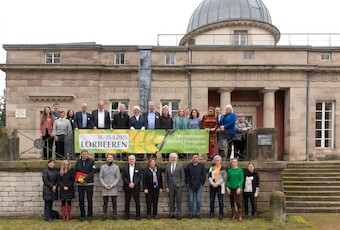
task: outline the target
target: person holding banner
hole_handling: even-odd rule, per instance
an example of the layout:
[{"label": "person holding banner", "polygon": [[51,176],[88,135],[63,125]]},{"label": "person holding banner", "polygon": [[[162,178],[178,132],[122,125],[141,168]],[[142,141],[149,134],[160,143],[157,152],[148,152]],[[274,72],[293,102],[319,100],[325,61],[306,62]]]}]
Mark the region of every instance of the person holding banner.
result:
[{"label": "person holding banner", "polygon": [[185,115],[185,110],[182,108],[181,108],[178,113],[176,117],[173,120],[173,128],[174,130],[189,129],[189,124],[188,119]]},{"label": "person holding banner", "polygon": [[139,106],[135,106],[134,105],[133,110],[134,115],[130,117],[129,124],[130,129],[133,130],[137,129],[144,130],[145,130],[145,119],[141,114],[140,116],[140,111],[141,111]]},{"label": "person holding banner", "polygon": [[140,184],[142,177],[142,172],[140,168],[136,165],[136,157],[133,155],[129,155],[128,160],[129,164],[122,169],[122,178],[124,183],[123,188],[123,189],[125,193],[125,220],[128,220],[130,217],[130,205],[131,195],[134,198],[136,206],[136,220],[140,220],[141,219],[140,212],[140,188],[141,188]]},{"label": "person holding banner", "polygon": [[112,128],[115,129],[129,129],[129,122],[130,116],[125,112],[126,108],[125,104],[121,103],[119,106],[119,112],[113,115]]},{"label": "person holding banner", "polygon": [[146,129],[156,129],[156,122],[159,118],[160,117],[160,113],[156,111],[155,110],[155,103],[152,101],[150,101],[149,104],[149,110],[143,114],[143,116],[145,120],[145,125]]},{"label": "person holding banner", "polygon": [[93,217],[93,195],[94,177],[95,165],[93,160],[89,158],[89,155],[87,150],[82,150],[81,153],[81,158],[77,160],[76,164],[75,165],[75,171],[76,175],[75,179],[78,187],[79,198],[80,216],[80,221],[84,221],[85,219],[85,208],[84,204],[85,198],[85,192],[87,196],[88,206],[88,212],[87,219],[90,223],[91,222]]},{"label": "person holding banner", "polygon": [[[170,164],[166,165],[165,172],[165,184],[166,192],[169,193],[170,199],[170,213],[169,217],[170,219],[175,218],[175,202],[176,200],[177,214],[177,220],[181,220],[182,216],[182,191],[185,184],[185,176],[184,167],[176,161],[179,159],[177,153],[171,153],[170,156]],[[184,115],[184,109],[182,112],[183,112]]]},{"label": "person holding banner", "polygon": [[201,126],[201,128],[205,129],[208,133],[209,131],[209,152],[207,156],[207,161],[212,161],[214,153],[214,149],[216,145],[217,132],[216,132],[218,125],[218,119],[215,115],[215,111],[214,107],[209,107],[208,112],[208,114],[204,115],[202,119]]},{"label": "person holding banner", "polygon": [[108,154],[106,159],[106,163],[105,164],[101,166],[100,171],[99,179],[102,186],[103,206],[103,213],[102,220],[106,220],[107,218],[107,213],[109,197],[111,197],[112,201],[113,209],[113,219],[117,221],[117,204],[118,186],[117,186],[120,180],[120,171],[119,167],[115,164],[113,162],[113,158],[114,160],[113,154]]},{"label": "person holding banner", "polygon": [[[111,125],[110,124],[111,120],[110,119],[110,115],[108,111],[104,110],[104,101],[100,100],[99,102],[98,100],[98,108],[97,110],[93,110],[92,113],[91,117],[92,121],[93,129],[110,129]],[[99,159],[104,160],[105,154],[101,154],[97,153],[95,155],[95,159]]]},{"label": "person holding banner", "polygon": [[192,109],[190,113],[190,115],[188,121],[189,125],[189,129],[200,129],[201,123],[201,119],[199,117],[199,113],[197,109]]}]

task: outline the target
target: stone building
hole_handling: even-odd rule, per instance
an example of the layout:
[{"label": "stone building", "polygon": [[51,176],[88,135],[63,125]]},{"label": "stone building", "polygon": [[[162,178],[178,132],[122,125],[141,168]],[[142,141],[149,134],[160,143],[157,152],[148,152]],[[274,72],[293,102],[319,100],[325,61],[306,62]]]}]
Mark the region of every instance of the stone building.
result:
[{"label": "stone building", "polygon": [[232,103],[235,113],[244,113],[251,122],[254,128],[277,128],[277,151],[279,160],[333,159],[340,158],[340,127],[340,84],[340,48],[328,46],[292,45],[278,45],[281,38],[280,30],[272,24],[270,13],[261,0],[204,0],[193,13],[188,25],[186,33],[177,45],[137,46],[113,45],[102,45],[94,43],[22,45],[10,44],[2,45],[7,52],[7,63],[0,65],[1,70],[6,71],[7,110],[6,118],[8,130],[19,130],[21,158],[40,157],[40,150],[32,148],[32,140],[39,138],[39,119],[44,106],[59,102],[61,109],[66,110],[72,108],[76,111],[80,110],[81,102],[88,102],[90,110],[96,108],[97,101],[103,99],[105,103],[105,109],[114,113],[122,102],[128,106],[130,113],[133,106],[138,104],[144,111],[150,99],[155,102],[159,111],[164,103],[169,105],[174,116],[180,107],[197,108],[203,115],[209,106],[222,106]]}]

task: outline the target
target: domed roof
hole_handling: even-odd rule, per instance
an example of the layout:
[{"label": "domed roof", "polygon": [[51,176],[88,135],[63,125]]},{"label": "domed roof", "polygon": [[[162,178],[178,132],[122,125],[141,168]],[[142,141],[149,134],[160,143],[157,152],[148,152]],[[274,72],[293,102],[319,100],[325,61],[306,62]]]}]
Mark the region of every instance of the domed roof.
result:
[{"label": "domed roof", "polygon": [[218,22],[224,21],[245,20],[251,20],[263,22],[271,24],[271,18],[270,14],[268,10],[261,0],[204,0],[197,8],[192,15],[189,22],[187,29],[187,34],[198,28],[211,24]]}]

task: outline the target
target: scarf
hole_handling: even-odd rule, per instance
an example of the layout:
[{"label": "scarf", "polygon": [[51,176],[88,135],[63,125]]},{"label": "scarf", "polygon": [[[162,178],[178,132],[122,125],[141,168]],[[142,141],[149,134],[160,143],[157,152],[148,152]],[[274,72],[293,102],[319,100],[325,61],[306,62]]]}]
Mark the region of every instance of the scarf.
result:
[{"label": "scarf", "polygon": [[149,169],[153,174],[153,181],[154,185],[156,183],[158,183],[157,174],[157,168],[156,166],[153,170],[150,166]]},{"label": "scarf", "polygon": [[216,183],[218,178],[219,173],[221,169],[222,165],[218,166],[215,166],[214,178],[214,182]]}]

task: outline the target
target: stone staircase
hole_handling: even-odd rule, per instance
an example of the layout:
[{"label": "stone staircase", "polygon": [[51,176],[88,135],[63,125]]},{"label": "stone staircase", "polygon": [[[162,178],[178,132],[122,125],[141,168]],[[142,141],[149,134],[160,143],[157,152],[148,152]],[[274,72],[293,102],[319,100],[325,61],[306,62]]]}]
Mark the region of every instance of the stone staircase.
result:
[{"label": "stone staircase", "polygon": [[305,162],[301,163],[288,163],[282,174],[284,192],[286,196],[286,210],[287,214],[306,213],[340,213],[340,162]]}]

